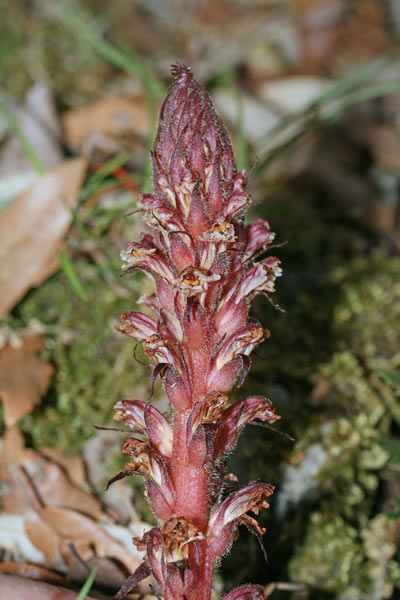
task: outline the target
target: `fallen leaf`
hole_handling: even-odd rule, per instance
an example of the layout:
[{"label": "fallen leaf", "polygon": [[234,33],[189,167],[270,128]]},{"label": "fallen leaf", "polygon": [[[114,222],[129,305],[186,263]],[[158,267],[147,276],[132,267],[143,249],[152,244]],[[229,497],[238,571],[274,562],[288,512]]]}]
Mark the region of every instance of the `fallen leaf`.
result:
[{"label": "fallen leaf", "polygon": [[18,172],[12,172],[0,177],[0,212],[4,209],[17,197],[32,185],[38,179],[38,173],[31,169],[27,170],[22,170]]},{"label": "fallen leaf", "polygon": [[35,405],[39,404],[42,396],[46,393],[54,370],[52,366],[41,359],[37,355],[39,351],[43,349],[44,343],[41,336],[34,335],[23,338],[21,347],[6,346],[0,350],[0,389],[4,412],[4,419],[6,427],[11,427],[25,415],[32,411]]},{"label": "fallen leaf", "polygon": [[[61,126],[54,104],[50,88],[44,83],[38,82],[28,91],[24,105],[15,111],[15,117],[22,132],[30,144],[34,149],[36,154],[45,168],[52,168],[62,161],[63,157],[61,146],[62,133]],[[16,137],[11,137],[4,145],[0,154],[0,176],[32,170],[32,164],[27,156],[21,143]]]},{"label": "fallen leaf", "polygon": [[[243,131],[245,136],[250,142],[255,143],[262,137],[266,136],[272,132],[278,125],[281,121],[281,117],[278,111],[276,111],[248,95],[241,95],[243,126]],[[230,123],[234,125],[237,120],[237,100],[234,94],[221,88],[214,93],[214,97],[217,108],[221,115]]]},{"label": "fallen leaf", "polygon": [[71,482],[88,491],[89,491],[89,486],[87,480],[84,461],[81,456],[77,455],[71,456],[66,456],[60,449],[51,447],[40,447],[40,453],[53,462],[57,464],[64,469]]},{"label": "fallen leaf", "polygon": [[[94,549],[85,541],[75,536],[73,540],[63,537],[37,512],[32,511],[25,515],[17,515],[6,512],[0,512],[0,548],[2,553],[16,561],[30,563],[60,572],[75,580],[85,580],[92,567],[101,563],[105,566],[108,560],[107,569],[113,572],[115,577],[122,575],[116,588],[120,586],[130,572],[118,559],[111,557],[96,557]],[[131,541],[132,536],[141,537],[149,527],[124,527],[108,523],[99,522],[97,525],[107,538],[107,545],[110,538],[119,548],[120,554],[132,555],[132,565],[136,565],[133,570],[143,561],[143,553],[136,550]],[[82,529],[82,536],[87,536],[87,529]],[[111,545],[111,551],[116,547]],[[46,540],[50,535],[51,541]]]},{"label": "fallen leaf", "polygon": [[25,531],[24,524],[24,516],[17,514],[12,514],[4,512],[0,512],[0,545],[1,555],[6,557],[10,560],[33,563],[40,566],[48,567],[44,556],[31,542]]},{"label": "fallen leaf", "polygon": [[0,237],[2,241],[0,251],[0,287],[2,291],[0,299],[0,315],[10,310],[24,295],[32,287],[38,285],[57,268],[56,258],[61,242],[69,227],[72,219],[71,208],[76,206],[87,166],[87,158],[80,157],[75,159],[65,161],[41,175],[35,183],[0,214]]},{"label": "fallen leaf", "polygon": [[16,427],[6,431],[3,440],[3,446],[0,463],[0,473],[2,480],[8,488],[2,497],[4,510],[15,513],[22,513],[45,506],[54,506],[75,509],[96,519],[102,519],[103,515],[100,502],[90,494],[71,482],[66,473],[60,466],[34,450],[25,448],[23,437]]},{"label": "fallen leaf", "polygon": [[[9,512],[0,514],[0,547],[14,558],[26,562],[32,562],[67,573],[69,579],[81,582],[85,580],[92,567],[96,565],[106,567],[107,575],[99,575],[98,581],[118,589],[128,574],[134,571],[143,559],[143,553],[139,553],[131,544],[131,537],[140,535],[149,527],[135,519],[128,527],[121,527],[107,520],[98,500],[82,489],[68,477],[67,466],[70,470],[74,462],[53,449],[45,449],[46,455],[25,447],[23,437],[17,427],[6,429],[3,440],[0,464],[0,476],[4,487],[3,508]],[[82,464],[78,461],[78,470],[82,471]],[[10,512],[21,512],[23,517]],[[84,477],[81,471],[77,479]]]},{"label": "fallen leaf", "polygon": [[68,565],[68,574],[71,580],[76,582],[85,581],[87,575],[93,568],[97,567],[97,572],[95,580],[97,586],[100,586],[114,592],[120,589],[126,579],[128,573],[116,562],[111,559],[102,557],[102,558],[93,556],[84,562],[77,556],[70,553],[71,562]]},{"label": "fallen leaf", "polygon": [[[50,88],[45,84],[40,82],[35,84],[28,92],[24,105],[10,110],[21,132],[34,151],[38,161],[43,168],[51,168],[63,160],[63,153],[61,143],[62,136],[61,125],[57,115]],[[7,140],[2,146],[0,154],[0,210],[6,207],[19,195],[29,188],[38,177],[37,164],[34,168],[31,158],[27,154],[20,140],[14,135]]]},{"label": "fallen leaf", "polygon": [[13,427],[6,430],[2,442],[2,448],[0,464],[0,478],[4,489],[2,495],[2,506],[4,510],[8,510],[13,513],[24,513],[28,510],[40,507],[40,503],[28,478],[22,467],[25,456],[24,439],[21,433],[17,427]]},{"label": "fallen leaf", "polygon": [[59,537],[55,531],[41,518],[37,512],[31,511],[24,517],[24,529],[31,542],[35,547],[38,550],[43,553],[47,566],[54,568],[61,568],[63,561],[60,550],[60,542]]},{"label": "fallen leaf", "polygon": [[279,78],[260,85],[258,91],[259,95],[269,106],[278,108],[281,115],[290,115],[300,113],[308,108],[328,86],[329,80],[317,77],[302,75],[294,75],[287,77]]},{"label": "fallen leaf", "polygon": [[[107,463],[107,457],[114,453],[117,454],[120,449],[120,441],[113,431],[98,431],[84,444],[83,453],[89,481],[95,489],[104,490],[109,478],[106,467]],[[112,517],[115,522],[126,524],[139,521],[137,511],[133,499],[133,488],[125,481],[119,481],[109,488],[106,493],[102,495],[102,501],[108,510],[108,514]]]},{"label": "fallen leaf", "polygon": [[26,578],[46,582],[58,583],[63,584],[67,583],[65,578],[51,570],[39,566],[34,564],[19,562],[0,562],[0,573],[4,574],[15,575]]},{"label": "fallen leaf", "polygon": [[110,144],[114,148],[113,140],[131,135],[145,141],[149,127],[149,122],[146,103],[144,99],[140,97],[135,98],[121,97],[110,97],[99,101],[93,104],[67,111],[63,114],[62,119],[67,143],[74,151],[88,155],[92,154],[93,148],[98,147],[106,152],[111,150]]},{"label": "fallen leaf", "polygon": [[66,509],[46,507],[38,510],[39,516],[57,532],[62,540],[61,549],[64,558],[68,563],[68,554],[72,554],[70,544],[73,544],[75,551],[83,561],[88,561],[92,556],[111,558],[119,562],[126,568],[129,573],[134,572],[140,563],[140,559],[130,553],[122,546],[105,533],[95,521],[74,511]]},{"label": "fallen leaf", "polygon": [[[46,583],[23,578],[13,575],[0,574],[0,600],[8,600],[12,599],[19,600],[76,600],[78,593]],[[93,597],[86,596],[87,600],[93,600]]]}]

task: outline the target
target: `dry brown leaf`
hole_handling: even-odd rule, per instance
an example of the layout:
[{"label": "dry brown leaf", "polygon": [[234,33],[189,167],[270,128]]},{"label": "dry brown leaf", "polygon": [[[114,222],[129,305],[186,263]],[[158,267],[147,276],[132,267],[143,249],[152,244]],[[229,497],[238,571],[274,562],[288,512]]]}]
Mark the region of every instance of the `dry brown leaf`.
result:
[{"label": "dry brown leaf", "polygon": [[15,513],[24,513],[33,508],[38,509],[44,506],[54,506],[75,509],[96,519],[101,519],[103,515],[100,502],[94,497],[71,482],[61,467],[34,450],[25,448],[23,437],[15,427],[6,431],[3,440],[3,447],[0,464],[0,475],[8,488],[3,497],[3,506],[5,510]]},{"label": "dry brown leaf", "polygon": [[[62,134],[61,125],[54,104],[50,88],[43,81],[33,85],[28,92],[23,106],[12,110],[18,123],[20,129],[35,151],[38,158],[45,169],[53,167],[63,159],[63,151],[61,145]],[[12,135],[1,147],[0,154],[0,211],[9,204],[19,195],[31,186],[39,176],[19,139]]]},{"label": "dry brown leaf", "polygon": [[49,567],[57,568],[62,560],[60,549],[60,542],[59,537],[55,531],[39,516],[37,512],[32,511],[25,516],[24,521],[24,528],[26,533],[30,540],[37,550],[41,551],[45,555],[46,563]]},{"label": "dry brown leaf", "polygon": [[[95,585],[107,589],[111,592],[115,592],[120,589],[130,574],[125,569],[119,562],[109,558],[93,556],[84,561],[80,555],[79,550],[79,543],[77,547],[74,543],[73,552],[69,546],[65,557],[68,559],[68,580],[81,584],[87,579],[88,574],[93,568],[97,568],[97,572],[95,580]],[[142,594],[149,590],[149,583],[147,579],[135,586],[135,593],[127,595],[127,598],[134,600],[143,600]],[[150,600],[154,600],[153,596]]]},{"label": "dry brown leaf", "polygon": [[[110,579],[111,575],[115,581],[115,591],[120,587],[125,579],[131,573],[118,559],[97,557],[94,551],[94,547],[90,548],[85,540],[63,538],[37,515],[37,521],[33,523],[33,535],[30,530],[33,540],[38,547],[33,544],[27,532],[26,522],[28,518],[33,519],[33,515],[24,516],[0,512],[0,548],[2,555],[7,556],[11,560],[16,560],[54,570],[66,575],[68,579],[81,582],[85,580],[92,567],[96,565],[109,572],[108,585],[114,587]],[[143,559],[143,554],[136,551],[131,541],[131,536],[142,536],[145,528],[125,528],[108,523],[99,522],[99,527],[129,554],[135,556],[131,564],[139,565]],[[51,554],[51,544],[44,539],[49,534],[56,537],[57,552]],[[148,588],[148,582],[144,582],[141,588],[145,592]],[[102,581],[103,575],[99,573],[98,583]],[[42,529],[40,523],[45,523]],[[82,535],[87,535],[85,530]],[[48,556],[44,555],[45,550]]]},{"label": "dry brown leaf", "polygon": [[[122,584],[126,576],[137,568],[143,559],[126,548],[129,543],[129,533],[121,542],[121,535],[116,533],[116,540],[110,532],[111,523],[104,523],[104,516],[99,502],[89,494],[73,484],[60,464],[64,464],[71,468],[71,461],[51,449],[46,449],[47,457],[33,450],[25,448],[23,437],[17,428],[15,427],[6,430],[3,440],[3,446],[0,465],[0,475],[5,485],[3,504],[5,510],[13,513],[20,512],[24,514],[23,529],[30,546],[41,553],[40,563],[48,567],[68,572],[68,577],[78,581],[83,581],[94,564],[106,565],[108,575],[102,579],[103,583],[114,584],[116,589]],[[51,461],[50,457],[55,458],[59,464]],[[86,512],[90,517],[81,513]]]},{"label": "dry brown leaf", "polygon": [[146,103],[144,98],[111,97],[99,101],[91,105],[67,111],[62,117],[66,140],[69,146],[76,151],[90,154],[93,147],[105,143],[104,138],[114,139],[123,136],[130,135],[145,139],[148,132],[149,123]]},{"label": "dry brown leaf", "polygon": [[86,561],[95,555],[99,557],[111,558],[120,562],[130,574],[140,565],[139,559],[131,554],[122,546],[105,533],[95,521],[73,511],[66,509],[48,507],[37,510],[39,515],[44,520],[59,534],[62,541],[61,550],[64,558],[68,563],[68,555],[71,555],[71,549],[70,544],[72,543],[76,552],[83,561]]},{"label": "dry brown leaf", "polygon": [[[12,575],[0,574],[0,600],[76,600],[78,593],[46,583],[23,578]],[[87,600],[93,599],[92,597],[86,596]]]},{"label": "dry brown leaf", "polygon": [[106,588],[115,592],[121,588],[127,577],[127,572],[116,562],[111,559],[93,556],[83,563],[81,557],[70,552],[68,556],[69,560],[68,567],[68,576],[71,581],[80,582],[85,581],[88,575],[94,567],[97,567],[96,585]]},{"label": "dry brown leaf", "polygon": [[[62,132],[61,127],[50,88],[44,82],[36,82],[28,92],[23,106],[17,109],[16,116],[19,126],[26,138],[34,149],[38,157],[45,168],[51,168],[58,164],[63,158],[61,143]],[[0,177],[6,176],[14,172],[24,172],[32,170],[32,164],[21,143],[14,135],[2,147],[0,155]]]},{"label": "dry brown leaf", "polygon": [[32,509],[40,507],[40,503],[30,482],[22,467],[24,456],[24,438],[16,426],[6,430],[3,439],[0,466],[0,479],[4,488],[2,495],[2,506],[3,510],[20,514]]},{"label": "dry brown leaf", "polygon": [[0,254],[0,315],[11,309],[32,286],[38,285],[57,267],[54,262],[62,240],[70,225],[72,217],[71,209],[77,205],[79,191],[82,185],[87,166],[87,158],[80,157],[72,160],[64,161],[41,176],[35,183],[0,214],[0,237],[1,241]]},{"label": "dry brown leaf", "polygon": [[40,447],[40,453],[53,462],[57,464],[64,469],[71,482],[86,490],[90,489],[87,480],[84,461],[81,456],[77,455],[71,456],[66,456],[60,449],[51,447]]},{"label": "dry brown leaf", "polygon": [[[112,431],[97,431],[85,444],[83,452],[88,478],[91,484],[97,489],[104,489],[108,479],[105,469],[107,458],[110,454],[119,452],[120,446],[120,442]],[[138,523],[139,520],[133,499],[133,488],[125,481],[118,481],[109,488],[106,493],[102,495],[102,501],[107,508],[107,512],[115,522],[126,524],[130,522]]]},{"label": "dry brown leaf", "polygon": [[37,355],[44,346],[44,342],[41,336],[35,335],[23,338],[21,347],[6,346],[0,350],[0,389],[4,412],[4,419],[6,427],[11,427],[25,415],[32,411],[35,405],[39,404],[42,397],[48,389],[54,369],[51,365],[40,359]]},{"label": "dry brown leaf", "polygon": [[57,573],[45,568],[31,563],[15,562],[0,562],[0,573],[12,575],[16,575],[20,577],[36,580],[62,584],[66,584],[66,579]]},{"label": "dry brown leaf", "polygon": [[29,476],[45,505],[50,506],[56,506],[74,509],[91,516],[96,519],[100,519],[102,516],[101,506],[98,500],[86,492],[80,489],[69,481],[66,475],[58,465],[36,455],[35,460],[24,462],[23,467],[25,471]]}]

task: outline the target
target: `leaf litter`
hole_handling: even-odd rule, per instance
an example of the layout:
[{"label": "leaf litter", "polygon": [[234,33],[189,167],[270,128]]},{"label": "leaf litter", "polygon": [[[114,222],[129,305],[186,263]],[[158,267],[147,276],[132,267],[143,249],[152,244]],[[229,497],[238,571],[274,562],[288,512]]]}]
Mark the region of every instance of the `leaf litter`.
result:
[{"label": "leaf litter", "polygon": [[38,82],[31,87],[22,106],[18,107],[11,106],[0,98],[0,111],[7,126],[5,131],[0,131],[0,139],[4,137],[3,133],[11,133],[2,146],[0,153],[0,211],[31,186],[34,182],[46,169],[56,166],[63,158],[61,125],[55,107],[51,91],[48,85],[42,82]]},{"label": "leaf litter", "polygon": [[44,361],[37,356],[44,347],[44,339],[39,335],[25,336],[20,340],[20,344],[16,347],[10,344],[0,349],[0,389],[6,427],[12,427],[26,414],[32,411],[35,406],[40,403],[41,397],[47,392],[54,369],[50,364]]},{"label": "leaf litter", "polygon": [[64,161],[38,178],[30,188],[21,195],[8,207],[0,213],[0,237],[2,241],[0,249],[0,288],[2,292],[0,298],[0,316],[10,310],[24,295],[32,287],[40,285],[48,276],[58,269],[58,252],[62,245],[62,241],[72,221],[72,210],[76,207],[87,166],[87,159],[83,157]]},{"label": "leaf litter", "polygon": [[[98,566],[95,584],[116,590],[121,586],[127,575],[135,570],[141,562],[141,554],[131,546],[131,535],[143,534],[148,525],[141,522],[131,511],[132,522],[126,527],[119,526],[103,508],[101,502],[88,491],[89,486],[84,476],[86,467],[80,457],[67,458],[59,451],[48,448],[38,451],[25,447],[23,436],[16,427],[7,429],[3,437],[0,465],[2,488],[3,511],[0,515],[0,549],[9,556],[10,565],[35,563],[39,570],[25,568],[25,576],[32,572],[32,578],[42,578],[40,568],[46,569],[65,574],[68,581],[83,582],[93,567]],[[12,566],[7,569],[6,573],[18,573],[19,566]]]}]

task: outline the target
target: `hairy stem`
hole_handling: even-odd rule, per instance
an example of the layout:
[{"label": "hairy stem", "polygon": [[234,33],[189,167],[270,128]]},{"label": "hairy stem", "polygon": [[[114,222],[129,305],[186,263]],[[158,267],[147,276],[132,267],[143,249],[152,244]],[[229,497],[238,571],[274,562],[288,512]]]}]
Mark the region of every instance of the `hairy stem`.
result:
[{"label": "hairy stem", "polygon": [[187,451],[186,439],[187,423],[190,411],[175,414],[174,423],[173,453],[171,463],[173,480],[176,493],[175,515],[178,517],[182,516],[189,520],[201,531],[205,533],[208,521],[209,514],[208,489],[208,475],[202,466],[198,467],[190,463]]}]

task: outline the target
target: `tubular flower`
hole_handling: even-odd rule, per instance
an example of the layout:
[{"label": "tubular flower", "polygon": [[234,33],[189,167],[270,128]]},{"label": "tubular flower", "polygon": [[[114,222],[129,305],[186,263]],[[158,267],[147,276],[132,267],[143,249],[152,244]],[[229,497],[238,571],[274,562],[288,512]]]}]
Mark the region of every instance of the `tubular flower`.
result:
[{"label": "tubular flower", "polygon": [[[268,508],[273,486],[266,484],[249,484],[218,503],[226,476],[225,457],[233,448],[246,424],[273,424],[278,418],[268,398],[252,396],[228,406],[228,394],[235,384],[240,386],[249,369],[251,351],[269,335],[256,321],[249,319],[249,303],[255,295],[274,293],[275,279],[281,275],[280,261],[274,257],[258,259],[268,248],[274,237],[267,222],[259,220],[245,227],[243,218],[251,200],[245,191],[246,173],[236,171],[230,139],[205,89],[194,80],[189,68],[177,64],[172,71],[174,79],[161,109],[159,125],[152,154],[154,194],[142,194],[138,205],[144,220],[153,230],[153,235],[144,235],[139,242],[130,242],[121,254],[124,274],[139,269],[150,275],[155,283],[155,293],[139,301],[154,312],[152,317],[133,310],[125,313],[117,330],[141,342],[153,368],[152,384],[160,376],[173,409],[173,424],[154,407],[140,400],[122,400],[115,405],[116,420],[125,424],[131,435],[139,434],[141,439],[129,436],[124,441],[122,453],[130,458],[124,470],[109,483],[132,474],[144,477],[148,498],[159,525],[133,543],[146,552],[145,562],[126,582],[118,595],[120,599],[140,580],[152,573],[158,585],[157,594],[167,600],[210,600],[214,562],[229,548],[239,525],[243,524],[260,539],[265,531],[249,513]],[[255,600],[263,597],[262,588],[245,584],[227,595],[225,600]]]}]

